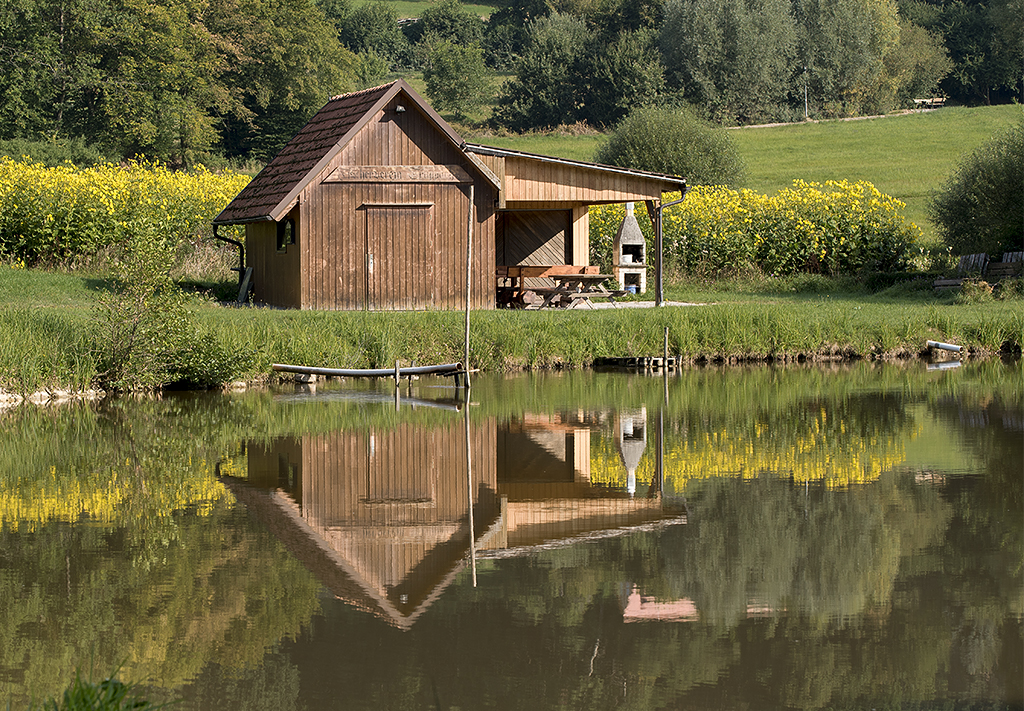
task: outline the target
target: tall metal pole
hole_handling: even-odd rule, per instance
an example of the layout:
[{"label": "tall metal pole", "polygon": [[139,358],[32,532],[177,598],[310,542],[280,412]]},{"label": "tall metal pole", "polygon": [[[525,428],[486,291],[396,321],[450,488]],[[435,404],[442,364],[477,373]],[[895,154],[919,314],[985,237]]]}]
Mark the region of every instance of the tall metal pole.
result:
[{"label": "tall metal pole", "polygon": [[466,262],[466,286],[464,356],[465,388],[468,394],[470,387],[470,320],[471,298],[472,252],[474,214],[475,186],[471,183],[469,187],[469,206],[467,212],[467,239]]}]

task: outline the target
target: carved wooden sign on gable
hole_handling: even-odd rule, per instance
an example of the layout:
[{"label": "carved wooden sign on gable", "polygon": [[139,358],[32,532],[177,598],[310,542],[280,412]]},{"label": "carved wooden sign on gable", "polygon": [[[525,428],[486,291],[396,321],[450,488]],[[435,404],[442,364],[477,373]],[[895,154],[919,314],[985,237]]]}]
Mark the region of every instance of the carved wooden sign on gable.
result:
[{"label": "carved wooden sign on gable", "polygon": [[471,183],[472,179],[468,172],[459,165],[445,165],[368,166],[340,166],[330,173],[323,181],[329,183]]}]

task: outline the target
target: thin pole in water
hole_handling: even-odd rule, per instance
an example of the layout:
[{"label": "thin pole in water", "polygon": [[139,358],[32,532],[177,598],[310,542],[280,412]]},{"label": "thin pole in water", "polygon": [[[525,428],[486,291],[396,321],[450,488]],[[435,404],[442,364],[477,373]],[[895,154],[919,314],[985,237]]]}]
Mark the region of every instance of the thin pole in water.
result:
[{"label": "thin pole in water", "polygon": [[466,288],[464,353],[465,385],[467,392],[470,388],[470,379],[469,375],[470,365],[470,318],[471,296],[472,250],[472,244],[475,191],[472,182],[469,186],[469,205],[467,213],[467,239],[466,262]]}]

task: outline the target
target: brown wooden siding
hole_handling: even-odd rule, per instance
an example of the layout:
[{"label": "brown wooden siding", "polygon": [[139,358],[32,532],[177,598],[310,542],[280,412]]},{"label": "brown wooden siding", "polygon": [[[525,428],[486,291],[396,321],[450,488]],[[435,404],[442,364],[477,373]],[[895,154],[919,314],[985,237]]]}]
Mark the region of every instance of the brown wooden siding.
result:
[{"label": "brown wooden siding", "polygon": [[611,203],[660,199],[662,190],[667,187],[665,183],[636,176],[591,170],[581,167],[515,157],[499,159],[504,161],[504,183],[503,188],[505,205],[510,208],[513,201],[553,201],[590,204]]},{"label": "brown wooden siding", "polygon": [[500,212],[501,226],[497,240],[497,253],[498,263],[502,265],[551,265],[564,264],[570,255],[566,252],[567,237],[571,224],[571,212],[566,210],[552,211],[522,212]]},{"label": "brown wooden siding", "polygon": [[[302,242],[308,233],[297,219],[296,244],[287,246],[285,252],[277,252],[277,223],[271,222],[250,223],[246,227],[246,244],[247,264],[253,267],[254,302],[264,303],[293,308],[301,308],[300,290],[300,252],[303,246]],[[297,216],[297,211],[293,211],[289,216]]]},{"label": "brown wooden siding", "polygon": [[[301,200],[311,236],[304,250],[302,308],[327,309],[461,309],[465,304],[467,219],[469,186],[449,183],[324,183],[315,180],[306,189]],[[398,97],[363,129],[323,171],[325,177],[341,165],[381,166],[462,165],[475,179],[479,174],[472,165],[411,103]],[[477,178],[475,200],[475,229],[473,237],[472,302],[474,308],[494,307],[494,190],[483,180]],[[367,254],[373,254],[373,275],[368,272]],[[403,114],[393,112],[399,102],[407,108]]]}]

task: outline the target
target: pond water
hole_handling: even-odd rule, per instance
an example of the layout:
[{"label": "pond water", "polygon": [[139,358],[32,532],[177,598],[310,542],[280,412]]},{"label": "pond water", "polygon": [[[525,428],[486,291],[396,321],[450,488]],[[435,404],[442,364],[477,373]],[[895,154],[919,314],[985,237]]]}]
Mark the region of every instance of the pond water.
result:
[{"label": "pond water", "polygon": [[182,394],[0,412],[0,700],[15,709],[60,692],[78,669],[98,679],[115,670],[153,700],[178,699],[177,709],[1018,709],[1022,706],[1024,513],[1024,384],[1020,366],[988,361],[940,371],[918,364],[688,370],[667,376],[577,372],[476,378],[468,406],[442,381],[427,378],[400,386],[343,382],[228,395]]}]

